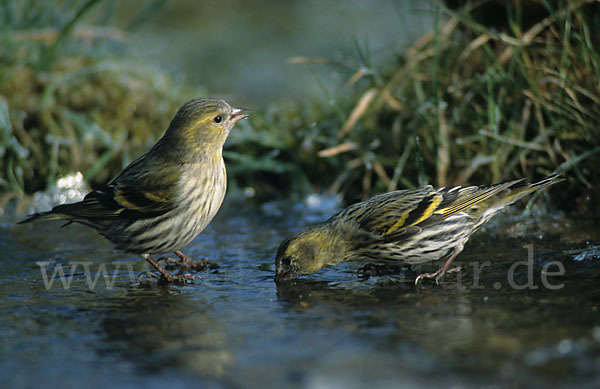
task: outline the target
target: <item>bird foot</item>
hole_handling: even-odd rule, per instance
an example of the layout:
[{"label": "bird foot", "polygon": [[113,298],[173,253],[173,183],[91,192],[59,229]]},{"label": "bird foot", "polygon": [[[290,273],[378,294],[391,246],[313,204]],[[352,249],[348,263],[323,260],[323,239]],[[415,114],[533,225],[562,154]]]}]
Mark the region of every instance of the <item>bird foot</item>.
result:
[{"label": "bird foot", "polygon": [[159,259],[159,261],[164,260],[166,264],[164,266],[171,269],[179,266],[180,270],[180,273],[185,270],[188,270],[193,272],[209,270],[215,269],[219,267],[217,263],[207,258],[204,258],[200,260],[195,260],[186,255],[179,251],[174,252],[181,259],[176,259],[168,257],[163,257]]},{"label": "bird foot", "polygon": [[182,261],[169,257],[161,257],[156,261],[159,262],[164,262],[164,267],[165,269],[169,269],[171,270],[177,267],[181,267],[184,266],[182,262]]},{"label": "bird foot", "polygon": [[418,276],[415,280],[415,286],[417,286],[422,279],[427,278],[434,278],[437,286],[439,283],[440,278],[444,276],[444,274],[458,272],[462,269],[460,267],[448,268],[454,259],[462,249],[454,248],[451,252],[449,256],[444,263],[436,272],[432,273],[425,273]]},{"label": "bird foot", "polygon": [[[151,258],[149,254],[145,254],[141,256],[148,261],[160,274],[159,280],[159,284],[162,283],[173,283],[184,284],[193,283],[196,278],[201,278],[198,276],[196,276],[189,273],[185,272],[183,266],[180,270],[177,275],[173,275],[160,266],[155,260]],[[149,275],[150,273],[150,277],[156,277],[151,273],[145,272],[141,274]],[[179,255],[180,252],[175,252]]]},{"label": "bird foot", "polygon": [[185,269],[196,272],[197,271],[211,270],[220,267],[217,263],[207,258],[204,258],[200,260],[194,260],[190,258],[190,262],[185,261],[172,258],[168,257],[161,257],[158,261],[165,261],[165,268],[171,269],[178,268]]},{"label": "bird foot", "polygon": [[194,280],[202,277],[188,273],[180,273],[176,275],[173,275],[169,273],[162,274],[148,271],[143,271],[138,276],[138,280],[143,277],[147,277],[149,279],[157,279],[159,284],[182,284],[182,285],[194,283]]},{"label": "bird foot", "polygon": [[160,279],[161,277],[161,275],[157,273],[155,273],[148,271],[142,271],[144,272],[139,273],[137,277],[138,281],[143,277],[145,277],[149,279]]},{"label": "bird foot", "polygon": [[172,277],[164,277],[164,276],[158,281],[160,282],[180,284],[184,285],[187,284],[193,284],[195,279],[200,278],[200,276],[195,275],[185,272],[187,273],[178,272],[180,273],[176,275],[172,275],[168,274]]},{"label": "bird foot", "polygon": [[418,286],[419,282],[425,278],[429,279],[434,278],[435,280],[436,285],[439,285],[439,281],[445,274],[449,274],[459,272],[461,271],[461,267],[455,267],[450,269],[446,269],[443,267],[432,273],[424,273],[418,276],[415,280],[415,286]]}]

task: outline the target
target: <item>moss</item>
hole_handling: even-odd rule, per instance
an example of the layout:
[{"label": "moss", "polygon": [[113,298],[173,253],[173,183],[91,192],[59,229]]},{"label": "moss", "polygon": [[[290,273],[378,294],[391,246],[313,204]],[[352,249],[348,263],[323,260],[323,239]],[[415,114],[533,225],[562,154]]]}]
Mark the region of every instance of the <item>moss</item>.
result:
[{"label": "moss", "polygon": [[[121,55],[123,33],[119,31],[80,26],[66,30],[67,26],[89,9],[93,2],[79,3],[80,7],[70,12],[69,4],[64,5],[62,19],[54,14],[56,5],[43,2],[31,2],[31,11],[14,2],[1,9],[3,20],[11,20],[1,37],[3,47],[7,47],[0,58],[0,103],[3,107],[2,150],[0,190],[31,194],[52,184],[58,176],[79,170],[93,186],[99,186],[152,144],[167,126],[171,117],[182,101],[191,96],[159,70],[139,63],[132,58]],[[40,17],[29,20],[27,13],[34,13]],[[54,57],[47,57],[50,51]]]}]

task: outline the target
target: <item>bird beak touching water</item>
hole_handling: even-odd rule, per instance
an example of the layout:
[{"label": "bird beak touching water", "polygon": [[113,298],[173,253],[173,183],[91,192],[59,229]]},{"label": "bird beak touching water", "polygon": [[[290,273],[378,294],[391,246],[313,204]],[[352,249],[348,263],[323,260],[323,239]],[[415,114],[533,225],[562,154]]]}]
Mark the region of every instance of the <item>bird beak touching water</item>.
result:
[{"label": "bird beak touching water", "polygon": [[244,108],[233,108],[232,111],[230,118],[233,122],[234,123],[238,121],[246,118],[250,116],[249,110]]},{"label": "bird beak touching water", "polygon": [[287,272],[275,274],[275,281],[277,284],[291,280],[295,278],[295,275],[290,271]]}]

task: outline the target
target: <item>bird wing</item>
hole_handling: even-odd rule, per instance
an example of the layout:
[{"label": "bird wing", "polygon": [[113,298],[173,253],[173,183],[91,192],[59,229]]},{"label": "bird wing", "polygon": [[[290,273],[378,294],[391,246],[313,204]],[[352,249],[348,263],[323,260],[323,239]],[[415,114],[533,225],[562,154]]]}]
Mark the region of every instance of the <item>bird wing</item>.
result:
[{"label": "bird wing", "polygon": [[442,218],[446,218],[468,209],[473,211],[478,210],[483,210],[491,205],[500,197],[505,197],[510,196],[510,188],[525,180],[519,179],[498,184],[483,186],[473,186],[465,187],[459,186],[447,189],[443,188],[438,191],[444,199],[433,213],[442,216]]},{"label": "bird wing", "polygon": [[161,215],[174,209],[175,208],[174,197],[174,191],[169,188],[143,188],[126,185],[120,185],[114,189],[114,200],[122,207],[124,211],[133,212],[140,217],[153,217]]},{"label": "bird wing", "polygon": [[486,201],[518,182],[519,180],[500,184],[481,187],[473,186],[435,189],[430,186],[391,192],[374,197],[366,202],[365,206],[356,207],[361,211],[348,209],[351,217],[353,212],[360,228],[387,241],[398,241],[419,233],[424,228],[463,211],[481,206],[485,209]]},{"label": "bird wing", "polygon": [[355,206],[348,208],[351,216],[353,212],[360,228],[383,239],[398,240],[420,232],[421,228],[416,226],[432,214],[443,197],[437,193],[430,185],[418,188],[391,192],[376,196],[368,200],[361,206],[356,206],[356,211],[351,209]]},{"label": "bird wing", "polygon": [[141,157],[128,166],[123,172],[109,183],[108,187],[112,189],[112,197],[120,209],[119,213],[126,211],[136,213],[137,217],[155,217],[175,209],[175,200],[178,183],[183,173],[182,167],[178,164],[170,164]]},{"label": "bird wing", "polygon": [[183,171],[179,164],[171,167],[164,164],[150,163],[142,157],[129,165],[114,179],[105,187],[88,193],[82,201],[77,203],[60,205],[54,208],[50,213],[55,214],[63,214],[72,219],[108,219],[126,216],[140,218],[155,217],[175,209],[175,196],[178,183]]}]

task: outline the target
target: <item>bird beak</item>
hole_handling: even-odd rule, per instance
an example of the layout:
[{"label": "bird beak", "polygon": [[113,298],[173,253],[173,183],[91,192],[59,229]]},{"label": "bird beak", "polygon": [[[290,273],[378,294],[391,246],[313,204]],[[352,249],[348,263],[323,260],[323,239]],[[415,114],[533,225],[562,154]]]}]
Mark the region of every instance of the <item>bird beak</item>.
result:
[{"label": "bird beak", "polygon": [[296,276],[290,271],[281,273],[275,275],[275,282],[278,283],[284,282],[287,281],[294,279]]},{"label": "bird beak", "polygon": [[238,121],[246,118],[250,116],[249,110],[244,108],[233,108],[231,115],[230,120],[232,120],[234,123]]}]

